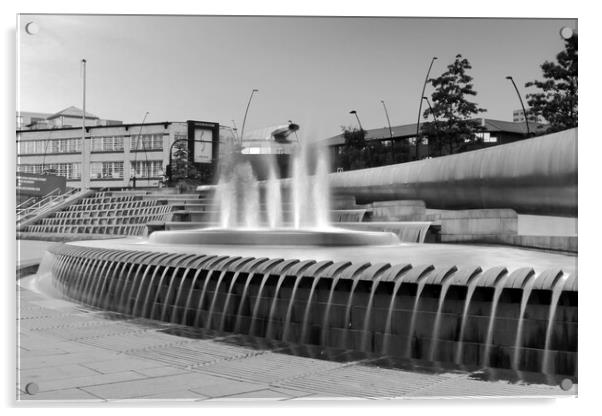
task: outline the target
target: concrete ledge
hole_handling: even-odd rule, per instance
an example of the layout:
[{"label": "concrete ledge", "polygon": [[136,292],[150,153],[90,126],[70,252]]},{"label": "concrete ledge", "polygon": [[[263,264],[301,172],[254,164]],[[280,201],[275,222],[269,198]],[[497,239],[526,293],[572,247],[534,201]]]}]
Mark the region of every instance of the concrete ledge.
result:
[{"label": "concrete ledge", "polygon": [[441,231],[441,235],[484,235],[517,234],[518,226],[518,216],[515,211],[508,209],[484,209],[479,210],[444,211],[440,213]]},{"label": "concrete ledge", "polygon": [[530,236],[507,234],[440,234],[441,243],[471,243],[494,244],[501,244],[513,246],[574,253],[578,253],[578,238],[575,236]]},{"label": "concrete ledge", "polygon": [[16,234],[16,240],[34,240],[58,242],[80,241],[85,240],[119,239],[122,238],[131,238],[131,236],[125,235],[96,234],[84,233],[60,233],[20,232]]},{"label": "concrete ledge", "polygon": [[32,260],[17,264],[16,271],[16,276],[17,280],[29,275],[36,273],[38,269],[40,261],[38,260]]},{"label": "concrete ledge", "polygon": [[398,200],[394,201],[380,201],[372,203],[372,217],[374,220],[395,221],[423,221],[425,218],[425,213],[426,209],[424,201],[418,200]]},{"label": "concrete ledge", "polygon": [[514,235],[503,235],[498,237],[508,244],[519,246],[545,249],[571,252],[578,253],[578,236],[536,236]]}]

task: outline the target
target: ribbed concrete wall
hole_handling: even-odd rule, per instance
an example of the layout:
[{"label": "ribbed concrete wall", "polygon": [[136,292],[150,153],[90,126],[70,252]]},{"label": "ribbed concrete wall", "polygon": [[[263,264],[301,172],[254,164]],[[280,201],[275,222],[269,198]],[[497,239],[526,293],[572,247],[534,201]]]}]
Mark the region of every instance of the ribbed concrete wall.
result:
[{"label": "ribbed concrete wall", "polygon": [[522,213],[568,216],[577,216],[577,128],[510,144],[449,156],[401,164],[330,174],[331,185],[337,193],[356,196],[358,203],[403,199],[424,200],[428,208],[456,209],[510,208]]},{"label": "ribbed concrete wall", "polygon": [[104,249],[67,244],[52,246],[40,267],[41,273],[52,272],[54,286],[66,296],[86,304],[130,315],[223,332],[244,334],[289,342],[386,354],[400,357],[568,375],[576,374],[577,344],[577,275],[550,268],[537,274],[529,267],[509,271],[504,267],[493,268],[420,265],[339,261],[227,256]]}]

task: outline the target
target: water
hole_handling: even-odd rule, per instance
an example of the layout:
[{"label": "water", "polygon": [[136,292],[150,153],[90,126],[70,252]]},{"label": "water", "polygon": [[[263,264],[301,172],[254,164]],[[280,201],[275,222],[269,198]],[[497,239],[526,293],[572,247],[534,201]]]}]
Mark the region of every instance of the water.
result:
[{"label": "water", "polygon": [[309,322],[309,317],[311,309],[311,306],[314,294],[315,289],[317,285],[320,280],[321,276],[318,276],[313,279],[309,295],[306,304],[303,317],[302,325],[302,329],[300,338],[300,342],[303,343],[307,342],[307,333]]},{"label": "water", "polygon": [[407,272],[410,268],[410,266],[405,266],[399,273],[395,280],[394,287],[391,296],[388,309],[385,327],[383,343],[382,352],[385,355],[389,353],[389,346],[391,334],[392,322],[392,313],[396,306],[397,294],[403,282],[406,275],[401,273]]},{"label": "water", "polygon": [[500,278],[497,282],[495,287],[491,306],[490,311],[490,315],[487,329],[487,333],[485,341],[485,347],[483,357],[484,361],[483,366],[488,367],[490,363],[491,346],[493,338],[493,332],[498,304],[500,296],[504,288],[502,283],[506,279]]},{"label": "water", "polygon": [[568,276],[564,275],[557,282],[553,289],[546,331],[545,344],[541,370],[542,373],[553,374],[553,369],[550,363],[552,333],[558,302],[563,290]]},{"label": "water", "polygon": [[368,339],[369,327],[371,322],[372,308],[374,297],[374,295],[379,284],[383,274],[386,270],[390,268],[390,264],[386,264],[374,274],[370,293],[368,302],[366,307],[366,311],[364,319],[362,334],[360,345],[360,349],[363,351],[367,351],[367,343]]},{"label": "water", "polygon": [[522,296],[521,301],[519,318],[517,328],[512,364],[512,369],[519,370],[521,352],[522,350],[522,343],[524,320],[524,316],[525,312],[532,290],[533,284],[537,277],[537,275],[527,281],[523,288]]},{"label": "water", "polygon": [[323,345],[328,346],[329,344],[328,335],[329,327],[330,311],[335,288],[340,278],[341,277],[337,276],[332,280],[327,302],[323,320],[322,327],[321,339]]},{"label": "water", "polygon": [[273,324],[275,317],[275,312],[279,294],[281,286],[286,278],[286,274],[284,270],[283,270],[277,282],[274,294],[270,308],[268,316],[268,320],[266,332],[265,337],[270,339],[273,338]]},{"label": "water", "polygon": [[290,336],[290,325],[292,314],[292,310],[297,291],[300,281],[302,278],[302,274],[298,274],[295,280],[291,294],[291,295],[287,309],[287,312],[285,317],[283,333],[282,338],[283,341],[288,341]]},{"label": "water", "polygon": [[[193,326],[198,328],[202,313],[202,309],[204,304],[207,288],[210,281],[216,269],[211,269],[207,275],[203,284],[203,287],[201,292],[196,310]],[[226,273],[223,270],[220,274]]]},{"label": "water", "polygon": [[223,278],[225,277],[226,273],[223,271],[220,275],[216,284],[213,295],[209,310],[207,314],[207,317],[204,325],[205,329],[210,329],[211,325],[212,318],[216,302],[218,297],[219,289],[222,283]]},{"label": "water", "polygon": [[268,222],[269,228],[278,228],[283,226],[282,201],[281,185],[276,170],[276,165],[275,161],[272,157],[269,161],[269,167],[267,183],[266,198]]},{"label": "water", "polygon": [[[259,182],[249,162],[239,163],[223,169],[214,196],[214,205],[218,215],[217,221],[221,228],[232,229],[240,228],[253,229],[263,228],[276,229],[283,227],[297,229],[324,229],[330,227],[330,204],[328,152],[323,149],[309,151],[305,145],[300,145],[292,157],[291,168],[291,179],[282,180],[274,158],[266,159],[268,176],[265,181]],[[285,206],[290,214],[290,219],[285,220]],[[283,198],[285,194],[283,186],[287,187],[288,199]]]},{"label": "water", "polygon": [[461,324],[460,331],[458,339],[457,348],[455,358],[455,364],[461,364],[462,360],[464,335],[466,328],[467,319],[470,308],[470,304],[474,291],[476,287],[476,281],[474,280],[469,282],[462,314]]},{"label": "water", "polygon": [[257,320],[257,316],[262,298],[264,288],[267,281],[270,276],[270,273],[265,273],[262,278],[253,309],[252,314],[249,331],[249,335],[253,336],[255,332],[255,328]]},{"label": "water", "polygon": [[409,327],[408,327],[406,348],[405,357],[410,359],[412,356],[412,346],[413,336],[415,329],[418,309],[421,295],[425,285],[424,279],[419,281],[415,298]]},{"label": "water", "polygon": [[247,299],[247,294],[250,283],[255,274],[253,273],[249,273],[246,280],[238,308],[237,307],[236,319],[233,332],[238,333],[240,332],[240,328],[241,324],[243,307],[244,307],[244,303]]},{"label": "water", "polygon": [[436,358],[437,348],[439,344],[440,326],[441,328],[442,311],[445,300],[446,295],[452,279],[447,278],[442,284],[438,304],[435,321],[433,327],[431,338],[431,342],[429,354],[429,361],[435,361]]}]

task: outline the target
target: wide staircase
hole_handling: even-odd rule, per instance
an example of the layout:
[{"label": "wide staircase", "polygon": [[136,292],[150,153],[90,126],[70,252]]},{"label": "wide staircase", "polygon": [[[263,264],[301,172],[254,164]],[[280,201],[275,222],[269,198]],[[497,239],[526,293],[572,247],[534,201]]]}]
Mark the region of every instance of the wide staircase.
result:
[{"label": "wide staircase", "polygon": [[[70,240],[113,238],[120,236],[144,236],[153,231],[201,228],[218,226],[219,214],[210,191],[200,191],[180,194],[171,189],[159,190],[86,191],[90,194],[62,208],[46,214],[24,226],[18,227],[18,239]],[[388,231],[397,234],[403,242],[424,242],[431,224],[411,210],[411,217],[400,215],[407,214],[405,209],[384,221],[383,209],[376,204],[357,205],[354,198],[336,196],[332,199],[330,214],[331,222],[346,228],[368,231]],[[283,214],[286,222],[292,211],[285,206]],[[265,217],[264,207],[260,207],[261,215]]]},{"label": "wide staircase", "polygon": [[76,202],[21,228],[19,238],[34,238],[41,239],[53,237],[60,239],[102,238],[108,236],[140,236],[145,234],[147,229],[147,223],[158,221],[166,222],[171,218],[173,206],[168,203],[172,195],[162,194],[157,194],[147,191],[105,191],[96,192]]}]

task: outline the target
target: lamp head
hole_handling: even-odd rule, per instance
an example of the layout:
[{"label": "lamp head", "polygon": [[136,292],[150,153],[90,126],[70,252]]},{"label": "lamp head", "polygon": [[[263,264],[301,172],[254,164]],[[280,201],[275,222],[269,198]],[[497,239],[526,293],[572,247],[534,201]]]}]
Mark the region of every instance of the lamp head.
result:
[{"label": "lamp head", "polygon": [[356,110],[352,110],[348,113],[352,114],[356,114],[357,113]]},{"label": "lamp head", "polygon": [[506,76],[505,78],[509,80],[512,80],[513,79],[512,76]]}]

